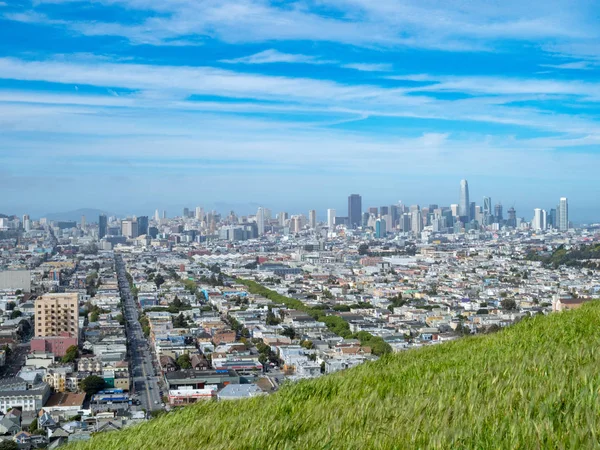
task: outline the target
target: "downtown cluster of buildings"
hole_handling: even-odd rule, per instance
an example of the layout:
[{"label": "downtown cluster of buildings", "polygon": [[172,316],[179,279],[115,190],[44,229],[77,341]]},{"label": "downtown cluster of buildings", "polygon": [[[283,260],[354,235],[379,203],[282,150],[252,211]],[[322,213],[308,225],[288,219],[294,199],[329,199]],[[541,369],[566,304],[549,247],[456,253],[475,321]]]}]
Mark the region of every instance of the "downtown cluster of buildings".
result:
[{"label": "downtown cluster of buildings", "polygon": [[[502,206],[485,197],[481,207],[470,201],[467,181],[462,180],[458,204],[446,207],[393,205],[363,209],[361,195],[350,195],[347,215],[340,216],[330,208],[323,223],[313,209],[307,216],[273,212],[261,206],[254,216],[223,215],[198,208],[169,219],[166,213],[120,219],[101,215],[97,223],[5,218],[0,244],[0,439],[15,440],[24,448],[88,439],[92,433],[119,429],[148,419],[148,411],[184,406],[193,402],[246,398],[275,392],[284,381],[317,377],[376,359],[382,354],[443,343],[468,334],[491,333],[532,315],[574,308],[600,295],[600,278],[596,271],[575,265],[550,268],[528,257],[600,242],[598,228],[574,228],[569,224],[566,198],[548,213],[536,209],[531,223],[517,218],[512,207],[504,218]],[[157,375],[158,387],[150,391],[146,369],[141,374],[136,344],[131,338],[131,321],[139,322],[149,346],[152,373]],[[116,260],[124,264],[137,315],[126,313]],[[102,380],[101,392],[89,393],[83,388],[90,376]]]}]

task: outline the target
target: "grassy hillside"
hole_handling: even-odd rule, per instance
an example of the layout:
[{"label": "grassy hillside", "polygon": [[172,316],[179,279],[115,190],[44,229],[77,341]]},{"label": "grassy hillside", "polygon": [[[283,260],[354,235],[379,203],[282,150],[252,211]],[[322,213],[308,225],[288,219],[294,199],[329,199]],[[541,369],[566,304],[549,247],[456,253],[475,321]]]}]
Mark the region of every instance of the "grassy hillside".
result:
[{"label": "grassy hillside", "polygon": [[199,404],[126,431],[99,435],[76,449],[140,449],[257,448],[353,449],[378,448],[507,448],[599,448],[600,418],[600,303],[594,302],[577,311],[530,319],[494,335],[467,338],[451,343],[384,357],[379,361],[315,380],[291,384],[273,396],[245,401]]}]

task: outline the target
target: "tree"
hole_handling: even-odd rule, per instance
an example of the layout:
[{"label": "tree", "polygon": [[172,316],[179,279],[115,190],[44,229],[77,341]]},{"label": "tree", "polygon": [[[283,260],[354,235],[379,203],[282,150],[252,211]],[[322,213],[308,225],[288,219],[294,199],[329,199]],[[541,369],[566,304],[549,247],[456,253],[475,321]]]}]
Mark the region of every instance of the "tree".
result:
[{"label": "tree", "polygon": [[22,315],[21,311],[17,310],[13,310],[11,314],[10,318],[13,319],[20,317]]},{"label": "tree", "polygon": [[301,342],[301,346],[306,349],[313,349],[314,347],[314,345],[312,341],[308,340],[305,340]]},{"label": "tree", "polygon": [[186,318],[184,317],[182,313],[181,313],[173,319],[173,324],[174,328],[186,328],[188,325]]},{"label": "tree", "polygon": [[15,441],[11,440],[7,440],[0,442],[0,450],[18,450],[19,448],[18,444]]},{"label": "tree", "polygon": [[369,247],[368,244],[363,243],[358,247],[358,251],[359,255],[366,255],[368,252]]},{"label": "tree", "polygon": [[158,273],[154,278],[154,282],[157,288],[160,289],[160,287],[165,281],[164,276],[163,278],[162,274]]},{"label": "tree", "polygon": [[267,313],[266,320],[266,324],[269,325],[277,325],[282,321],[278,319],[272,311],[270,311]]},{"label": "tree", "polygon": [[510,298],[505,298],[501,301],[501,305],[503,309],[508,310],[515,310],[517,307],[515,300]]},{"label": "tree", "polygon": [[6,359],[9,359],[12,354],[12,352],[11,348],[7,345],[6,344],[3,348],[4,352],[5,350]]},{"label": "tree", "polygon": [[16,306],[16,303],[11,301],[6,304],[6,310],[9,311],[13,311]]},{"label": "tree", "polygon": [[289,339],[294,339],[296,335],[296,334],[293,328],[289,327],[285,327],[283,331],[281,333],[282,335],[291,338]]},{"label": "tree", "polygon": [[32,422],[29,427],[29,432],[32,433],[36,430],[38,429],[38,421],[37,416]]},{"label": "tree", "polygon": [[92,375],[85,378],[81,381],[81,389],[89,396],[93,395],[105,388],[105,383],[104,379],[96,375]]},{"label": "tree", "polygon": [[74,361],[78,356],[78,349],[77,345],[73,345],[69,347],[68,348],[65,354],[61,360],[64,363],[70,363]]},{"label": "tree", "polygon": [[192,366],[189,354],[184,354],[180,356],[179,356],[176,361],[177,365],[182,369],[188,369],[192,368]]}]

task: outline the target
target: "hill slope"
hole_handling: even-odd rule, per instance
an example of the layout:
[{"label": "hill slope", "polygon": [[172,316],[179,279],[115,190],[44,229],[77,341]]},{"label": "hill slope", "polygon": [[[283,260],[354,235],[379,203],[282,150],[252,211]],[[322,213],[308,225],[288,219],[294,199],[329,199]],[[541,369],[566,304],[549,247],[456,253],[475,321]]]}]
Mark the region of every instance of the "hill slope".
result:
[{"label": "hill slope", "polygon": [[530,319],[494,335],[467,338],[450,343],[384,357],[379,361],[319,379],[291,384],[272,396],[244,401],[199,404],[125,431],[99,435],[88,442],[74,447],[78,449],[169,449],[184,450],[202,448],[337,448],[344,449],[385,448],[589,448],[599,447],[600,417],[600,302],[594,302],[577,311]]}]

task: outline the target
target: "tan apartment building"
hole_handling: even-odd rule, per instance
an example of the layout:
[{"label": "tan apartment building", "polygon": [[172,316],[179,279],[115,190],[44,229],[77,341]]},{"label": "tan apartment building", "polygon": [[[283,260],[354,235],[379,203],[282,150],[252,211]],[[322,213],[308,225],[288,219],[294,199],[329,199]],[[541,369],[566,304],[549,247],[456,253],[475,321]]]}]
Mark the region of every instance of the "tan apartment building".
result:
[{"label": "tan apartment building", "polygon": [[35,301],[35,337],[46,337],[67,336],[77,339],[78,335],[79,307],[77,293],[50,293],[42,296]]}]

